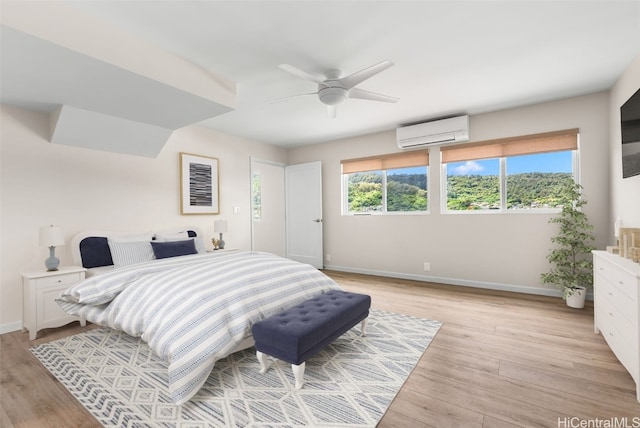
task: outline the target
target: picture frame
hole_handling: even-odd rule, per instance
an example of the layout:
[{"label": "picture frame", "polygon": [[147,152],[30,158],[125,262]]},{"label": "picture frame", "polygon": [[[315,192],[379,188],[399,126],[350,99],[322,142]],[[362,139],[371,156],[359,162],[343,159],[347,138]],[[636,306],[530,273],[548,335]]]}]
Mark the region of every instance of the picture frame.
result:
[{"label": "picture frame", "polygon": [[181,215],[200,214],[219,214],[219,160],[215,158],[180,152],[181,201]]}]

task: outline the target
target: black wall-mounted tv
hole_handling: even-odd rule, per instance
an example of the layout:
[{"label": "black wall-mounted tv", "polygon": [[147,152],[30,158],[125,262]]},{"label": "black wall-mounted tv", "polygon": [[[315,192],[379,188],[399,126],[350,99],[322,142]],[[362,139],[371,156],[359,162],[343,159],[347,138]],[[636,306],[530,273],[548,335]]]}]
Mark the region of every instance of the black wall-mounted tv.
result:
[{"label": "black wall-mounted tv", "polygon": [[622,143],[622,164],[623,178],[640,175],[640,88],[620,107]]}]

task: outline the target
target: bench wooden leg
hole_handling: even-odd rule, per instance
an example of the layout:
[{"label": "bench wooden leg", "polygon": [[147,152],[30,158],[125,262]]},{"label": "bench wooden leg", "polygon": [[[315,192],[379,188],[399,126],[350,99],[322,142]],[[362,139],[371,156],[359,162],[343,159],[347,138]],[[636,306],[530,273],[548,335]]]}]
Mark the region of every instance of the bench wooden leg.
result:
[{"label": "bench wooden leg", "polygon": [[295,381],[295,389],[301,389],[303,384],[303,379],[305,368],[306,363],[304,362],[303,361],[300,365],[296,365],[292,364],[292,370],[294,375]]},{"label": "bench wooden leg", "polygon": [[366,332],[365,330],[368,318],[365,318],[361,323],[361,336],[366,336]]},{"label": "bench wooden leg", "polygon": [[266,372],[269,367],[269,362],[267,358],[267,355],[257,350],[256,354],[257,358],[260,363],[261,367],[260,373],[263,374]]}]

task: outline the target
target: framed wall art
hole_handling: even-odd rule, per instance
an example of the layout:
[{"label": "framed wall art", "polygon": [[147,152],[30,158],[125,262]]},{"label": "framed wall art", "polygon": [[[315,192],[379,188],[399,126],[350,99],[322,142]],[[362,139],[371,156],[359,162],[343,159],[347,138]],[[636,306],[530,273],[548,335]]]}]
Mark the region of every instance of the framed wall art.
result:
[{"label": "framed wall art", "polygon": [[201,156],[187,153],[180,153],[181,198],[181,214],[219,214],[219,160],[216,158]]}]

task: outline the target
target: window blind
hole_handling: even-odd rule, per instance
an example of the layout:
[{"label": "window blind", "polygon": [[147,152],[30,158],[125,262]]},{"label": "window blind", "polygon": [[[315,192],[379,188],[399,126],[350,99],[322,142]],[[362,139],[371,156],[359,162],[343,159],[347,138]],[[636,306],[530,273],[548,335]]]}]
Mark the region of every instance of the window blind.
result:
[{"label": "window blind", "polygon": [[419,166],[428,166],[429,162],[429,154],[428,150],[415,151],[378,156],[345,160],[341,160],[342,170],[342,174],[349,174],[370,171],[395,169],[402,168],[407,168]]},{"label": "window blind", "polygon": [[451,146],[445,146],[441,148],[441,155],[442,163],[458,162],[462,161],[504,157],[530,154],[545,153],[557,151],[577,150],[577,137],[579,129],[575,128],[565,130],[485,141],[468,144]]}]

